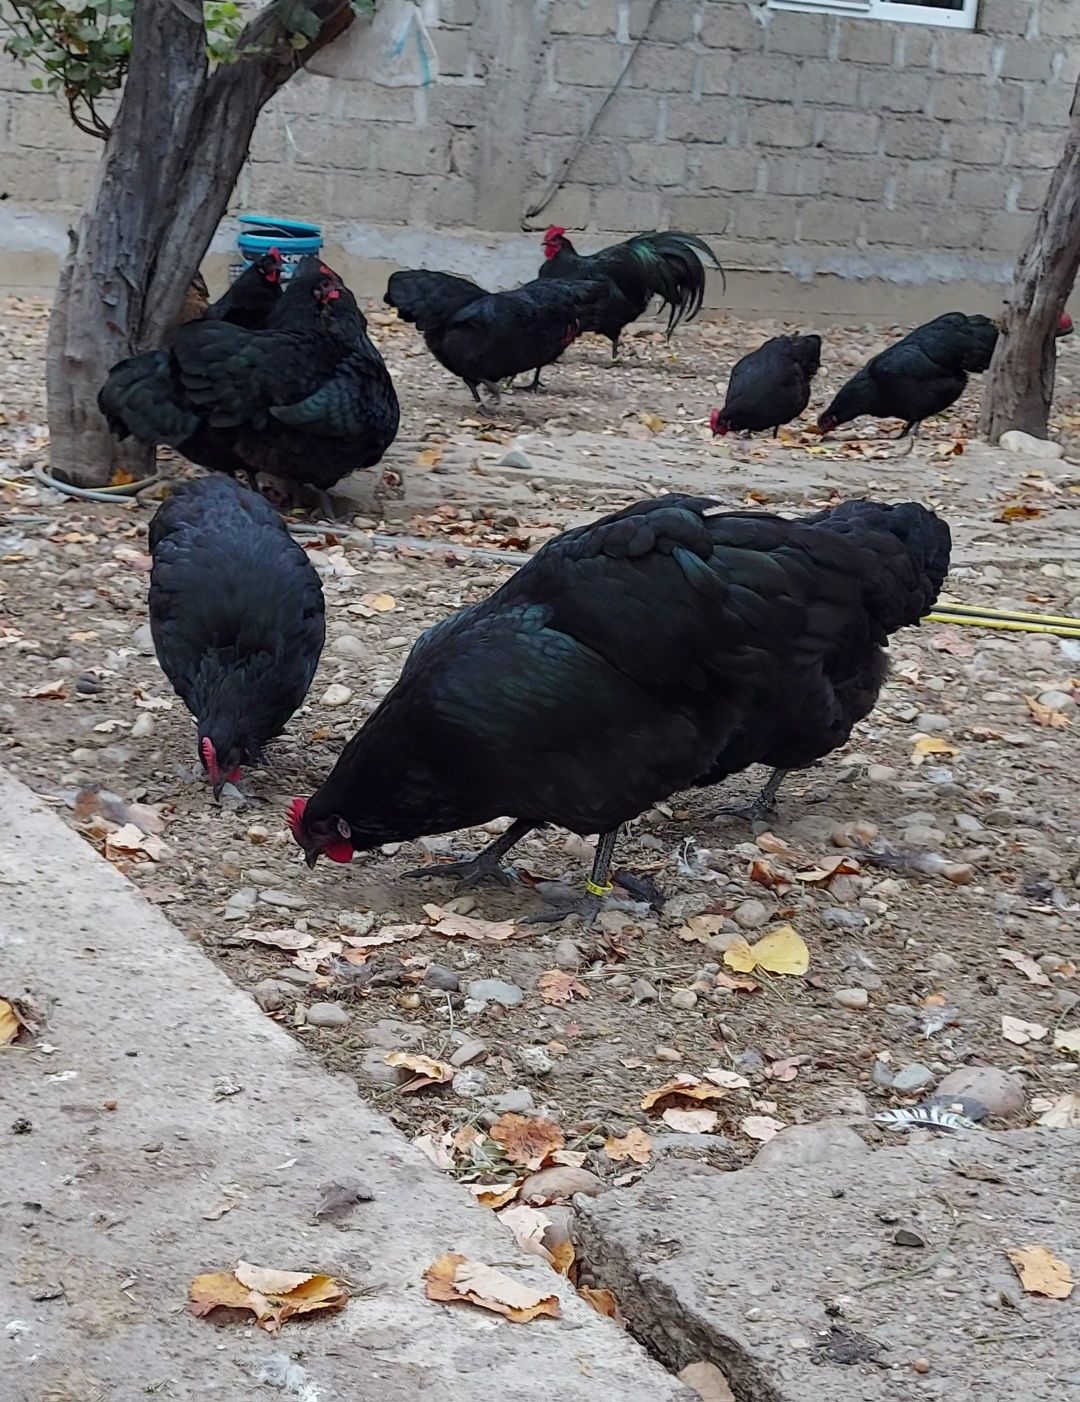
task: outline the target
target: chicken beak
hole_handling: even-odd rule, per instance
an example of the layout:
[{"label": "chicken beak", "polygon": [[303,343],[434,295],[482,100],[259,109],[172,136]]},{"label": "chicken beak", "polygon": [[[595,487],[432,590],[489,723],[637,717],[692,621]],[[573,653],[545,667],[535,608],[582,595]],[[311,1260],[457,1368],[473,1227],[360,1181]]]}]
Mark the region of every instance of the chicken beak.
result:
[{"label": "chicken beak", "polygon": [[220,776],[212,783],[212,793],[215,801],[220,802],[222,792],[225,785],[228,781],[224,776]]},{"label": "chicken beak", "polygon": [[318,848],[305,849],[305,863],[309,869],[314,869],[318,861],[321,854]]}]

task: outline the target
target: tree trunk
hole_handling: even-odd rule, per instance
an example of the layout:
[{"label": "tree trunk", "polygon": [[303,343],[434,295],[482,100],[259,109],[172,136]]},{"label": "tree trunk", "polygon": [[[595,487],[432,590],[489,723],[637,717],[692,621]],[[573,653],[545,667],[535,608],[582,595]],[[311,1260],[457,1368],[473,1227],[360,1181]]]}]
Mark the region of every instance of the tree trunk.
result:
[{"label": "tree trunk", "polygon": [[1004,313],[1002,330],[984,388],[980,427],[985,436],[996,443],[1007,430],[1018,429],[1040,438],[1047,436],[1056,365],[1055,331],[1080,267],[1080,83],[1073,98],[1071,122],[1063,154],[1053,176],[1031,238],[1018,260],[1013,289]]},{"label": "tree trunk", "polygon": [[122,100],[61,274],[48,332],[47,381],[51,471],[82,487],[106,484],[118,467],[141,477],[152,469],[153,450],[116,442],[97,409],[97,394],[111,366],[128,355],[158,345],[177,318],[188,286],[224,213],[262,108],[307,57],[346,29],[354,18],[349,0],[304,0],[323,24],[317,39],[298,54],[284,38],[295,0],[274,0],[258,13],[239,40],[239,48],[256,52],[209,73],[206,58],[206,33],[197,8],[168,0],[141,0],[134,10],[131,58]]}]

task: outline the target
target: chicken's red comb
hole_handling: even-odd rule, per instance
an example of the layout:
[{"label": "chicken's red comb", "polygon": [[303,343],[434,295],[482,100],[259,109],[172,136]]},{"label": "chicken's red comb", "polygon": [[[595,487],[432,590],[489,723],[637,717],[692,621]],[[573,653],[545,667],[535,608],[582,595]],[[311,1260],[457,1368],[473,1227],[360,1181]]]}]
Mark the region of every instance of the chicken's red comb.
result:
[{"label": "chicken's red comb", "polygon": [[1067,312],[1063,312],[1060,318],[1058,326],[1059,334],[1067,334],[1074,329],[1074,325],[1073,320]]},{"label": "chicken's red comb", "polygon": [[209,770],[216,766],[216,753],[212,740],[208,737],[204,737],[200,743],[200,752],[204,762]]},{"label": "chicken's red comb", "polygon": [[551,226],[545,231],[544,238],[545,242],[551,239],[565,235],[566,231],[565,227],[561,226]]},{"label": "chicken's red comb", "polygon": [[281,264],[283,260],[280,250],[276,246],[269,249],[266,255],[277,264]]},{"label": "chicken's red comb", "polygon": [[298,840],[304,813],[309,800],[298,797],[293,799],[289,805],[286,816],[288,826],[294,837]]}]

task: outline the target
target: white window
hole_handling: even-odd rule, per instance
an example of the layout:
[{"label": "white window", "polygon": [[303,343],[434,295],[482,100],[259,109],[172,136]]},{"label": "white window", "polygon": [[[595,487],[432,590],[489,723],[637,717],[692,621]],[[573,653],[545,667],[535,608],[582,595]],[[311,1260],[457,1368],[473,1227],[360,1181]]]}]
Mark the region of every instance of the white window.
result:
[{"label": "white window", "polygon": [[974,30],[976,23],[978,0],[768,0],[769,9],[840,15],[881,20]]}]

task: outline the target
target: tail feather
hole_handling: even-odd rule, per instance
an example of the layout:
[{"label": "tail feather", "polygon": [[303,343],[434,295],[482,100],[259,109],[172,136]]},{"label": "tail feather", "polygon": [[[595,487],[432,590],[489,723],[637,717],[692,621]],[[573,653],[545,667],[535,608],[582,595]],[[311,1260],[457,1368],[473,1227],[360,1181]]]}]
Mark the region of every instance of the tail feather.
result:
[{"label": "tail feather", "polygon": [[200,425],[199,418],[174,402],[170,354],[166,349],[159,349],[130,357],[113,367],[98,396],[98,405],[112,432],[122,441],[130,436],[141,442],[177,445],[195,433]]},{"label": "tail feather", "polygon": [[452,274],[422,270],[394,272],[390,278],[383,302],[395,308],[403,320],[416,325],[421,334],[437,330],[456,313],[473,302],[488,295],[485,290],[469,280]]},{"label": "tail feather", "polygon": [[698,236],[679,231],[664,231],[639,235],[626,244],[641,268],[651,292],[662,299],[669,310],[667,333],[669,337],[680,322],[692,320],[701,309],[705,291],[706,271],[700,255],[704,256],[724,276],[723,268],[709,245]]}]

